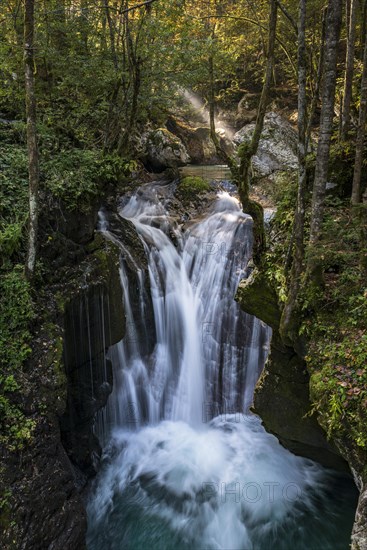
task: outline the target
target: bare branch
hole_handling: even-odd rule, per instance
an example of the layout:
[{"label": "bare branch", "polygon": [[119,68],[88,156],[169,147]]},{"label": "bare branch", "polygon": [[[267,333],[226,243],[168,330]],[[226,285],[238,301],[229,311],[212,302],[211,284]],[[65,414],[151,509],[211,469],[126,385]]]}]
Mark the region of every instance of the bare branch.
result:
[{"label": "bare branch", "polygon": [[297,24],[292,16],[285,7],[279,0],[277,0],[277,4],[279,8],[286,18],[291,24],[296,33],[298,33],[298,29]]}]

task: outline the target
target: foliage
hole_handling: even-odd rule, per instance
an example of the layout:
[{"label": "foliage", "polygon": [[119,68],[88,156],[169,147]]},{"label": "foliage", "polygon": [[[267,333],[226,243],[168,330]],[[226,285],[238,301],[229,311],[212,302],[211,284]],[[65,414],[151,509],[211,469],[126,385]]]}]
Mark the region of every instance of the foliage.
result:
[{"label": "foliage", "polygon": [[34,315],[29,283],[25,280],[23,266],[16,265],[11,271],[1,274],[0,285],[0,308],[1,312],[0,321],[0,419],[1,431],[0,442],[11,449],[17,449],[22,447],[27,439],[31,437],[34,424],[32,420],[27,418],[13,398],[20,389],[19,379],[23,364],[27,359],[32,351],[29,345],[30,338],[29,325]]},{"label": "foliage", "polygon": [[23,231],[27,217],[27,202],[28,192],[27,163],[24,147],[14,144],[5,144],[0,147],[0,256],[2,264],[19,251],[22,243]]},{"label": "foliage", "polygon": [[328,201],[328,205],[323,228],[323,237],[317,249],[317,255],[323,274],[323,284],[322,293],[317,285],[304,285],[300,299],[303,312],[303,321],[302,332],[307,335],[310,345],[306,359],[311,375],[311,395],[314,407],[320,414],[320,419],[329,436],[347,435],[360,447],[367,448],[366,414],[367,394],[367,371],[366,367],[367,353],[367,291],[359,263],[359,224],[348,203],[332,197]]},{"label": "foliage", "polygon": [[[326,200],[326,209],[321,238],[316,246],[307,250],[307,255],[314,254],[320,267],[321,277],[320,281],[310,281],[304,273],[301,283],[297,312],[301,317],[300,337],[307,339],[308,345],[306,361],[311,377],[310,387],[313,410],[317,411],[321,422],[330,437],[347,437],[363,450],[367,448],[366,412],[367,398],[367,296],[366,282],[360,267],[360,221],[347,201],[331,193]],[[286,300],[288,289],[288,282],[285,269],[296,198],[296,182],[284,177],[277,181],[273,190],[273,198],[277,205],[277,211],[270,224],[270,248],[267,253],[264,268],[268,279],[277,292],[280,303]],[[307,240],[308,226],[304,236]],[[310,202],[308,192],[307,201],[308,207]]]},{"label": "foliage", "polygon": [[[358,320],[340,315],[337,321],[345,323],[341,325],[331,322],[331,318],[325,322],[319,321],[314,328],[314,335],[307,359],[308,365],[312,374],[311,379],[311,395],[313,399],[315,408],[321,415],[329,436],[341,434],[346,427],[351,430],[353,438],[359,446],[367,448],[366,416],[367,394],[367,371],[366,367],[367,355],[367,329],[357,328],[353,324],[359,324]],[[359,302],[357,309],[367,308],[367,290],[358,297],[351,297],[351,302],[357,300]]]},{"label": "foliage", "polygon": [[85,150],[79,151],[74,149],[69,151],[62,151],[43,163],[42,168],[45,173],[45,187],[50,190],[54,197],[61,199],[67,209],[72,210],[81,209],[82,211],[90,207],[91,203],[100,191],[98,186],[97,155],[94,151]]},{"label": "foliage", "polygon": [[44,175],[44,187],[56,198],[60,199],[68,210],[79,210],[83,212],[89,211],[95,199],[103,194],[106,185],[116,185],[136,167],[136,163],[122,158],[115,154],[109,154],[103,157],[97,150],[84,150],[73,149],[62,151],[51,156],[40,165]]}]

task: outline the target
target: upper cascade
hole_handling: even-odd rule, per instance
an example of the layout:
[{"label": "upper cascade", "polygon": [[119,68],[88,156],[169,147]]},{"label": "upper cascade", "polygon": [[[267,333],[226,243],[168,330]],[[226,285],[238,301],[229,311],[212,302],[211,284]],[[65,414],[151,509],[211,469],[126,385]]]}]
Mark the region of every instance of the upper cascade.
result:
[{"label": "upper cascade", "polygon": [[[205,415],[209,421],[220,412],[247,411],[252,401],[253,390],[267,355],[270,330],[265,324],[241,311],[234,298],[240,280],[246,276],[252,245],[252,219],[241,211],[238,200],[225,192],[218,193],[217,199],[203,218],[190,224],[188,230],[173,225],[163,202],[159,199],[156,186],[147,185],[141,188],[120,211],[120,216],[132,222],[144,244],[149,261],[149,273],[154,315],[154,327],[146,327],[147,321],[144,317],[144,272],[139,273],[140,307],[133,308],[131,294],[137,290],[130,288],[123,259],[121,263],[121,280],[124,292],[127,318],[127,336],[110,353],[115,372],[115,384],[104,417],[109,427],[146,424],[163,420],[181,420],[197,426]],[[156,343],[153,353],[145,355],[142,344],[145,332],[155,331]],[[100,230],[108,233],[106,222],[100,223]]]}]

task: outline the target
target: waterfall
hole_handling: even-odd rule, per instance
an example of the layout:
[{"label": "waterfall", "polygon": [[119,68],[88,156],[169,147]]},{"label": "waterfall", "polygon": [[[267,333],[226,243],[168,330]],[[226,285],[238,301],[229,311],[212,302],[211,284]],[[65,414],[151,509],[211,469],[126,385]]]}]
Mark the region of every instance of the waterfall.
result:
[{"label": "waterfall", "polygon": [[[114,372],[114,390],[96,429],[105,439],[104,463],[88,504],[89,528],[87,540],[89,549],[198,549],[265,550],[269,548],[310,550],[346,548],[353,519],[353,498],[343,477],[323,468],[312,461],[295,456],[283,448],[274,436],[266,433],[259,418],[249,412],[255,385],[266,360],[271,330],[259,320],[242,312],[234,298],[239,281],[248,275],[252,244],[252,219],[241,211],[238,200],[226,193],[219,193],[216,201],[204,215],[183,230],[171,218],[153,184],[141,188],[120,211],[120,215],[133,223],[144,245],[149,264],[149,276],[154,319],[146,319],[144,306],[145,274],[137,268],[137,283],[131,288],[125,260],[130,253],[109,229],[107,220],[101,215],[100,230],[120,245],[122,255],[120,271],[125,303],[127,333],[124,340],[109,350]],[[154,331],[155,348],[149,351],[144,344],[146,333]],[[342,488],[343,494],[330,494],[330,486],[337,492]]]},{"label": "waterfall", "polygon": [[[251,404],[254,387],[265,361],[270,332],[262,322],[242,312],[234,297],[239,282],[245,275],[252,244],[252,219],[241,211],[238,201],[226,193],[221,193],[212,209],[204,220],[192,224],[188,231],[176,231],[177,248],[168,235],[170,229],[168,215],[159,201],[153,202],[134,196],[119,214],[132,221],[145,245],[149,261],[149,271],[155,323],[156,347],[151,356],[143,356],[139,341],[140,335],[137,324],[141,327],[145,320],[141,313],[133,311],[129,298],[130,294],[128,278],[122,261],[121,266],[121,280],[124,292],[128,334],[111,353],[115,375],[114,389],[108,404],[108,415],[111,426],[139,426],[165,419],[184,421],[194,425],[199,425],[217,415],[247,410]],[[144,288],[143,273],[140,272],[140,296]],[[104,220],[100,230],[108,231]]]}]

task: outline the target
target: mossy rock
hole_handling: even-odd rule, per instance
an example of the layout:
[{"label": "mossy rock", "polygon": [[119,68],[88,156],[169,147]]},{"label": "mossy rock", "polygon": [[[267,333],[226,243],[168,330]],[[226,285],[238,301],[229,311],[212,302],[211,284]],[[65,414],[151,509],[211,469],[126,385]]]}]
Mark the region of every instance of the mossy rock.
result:
[{"label": "mossy rock", "polygon": [[250,314],[255,316],[263,321],[268,325],[274,329],[279,329],[281,315],[276,292],[272,287],[265,274],[260,272],[257,268],[256,268],[246,280],[240,282],[235,299],[240,303],[243,310]]},{"label": "mossy rock", "polygon": [[185,176],[180,182],[178,188],[178,194],[184,198],[192,198],[192,197],[209,191],[210,187],[209,183],[202,178],[197,176]]}]

